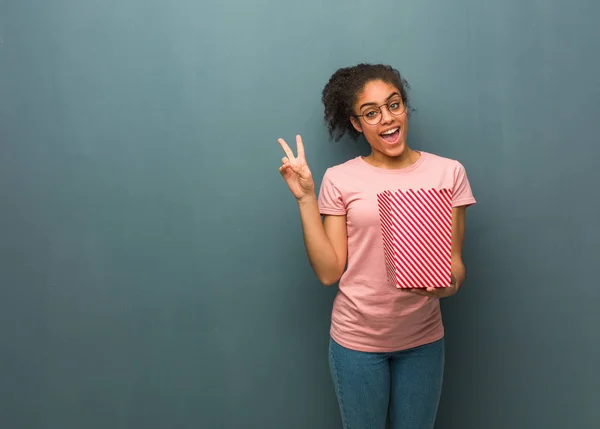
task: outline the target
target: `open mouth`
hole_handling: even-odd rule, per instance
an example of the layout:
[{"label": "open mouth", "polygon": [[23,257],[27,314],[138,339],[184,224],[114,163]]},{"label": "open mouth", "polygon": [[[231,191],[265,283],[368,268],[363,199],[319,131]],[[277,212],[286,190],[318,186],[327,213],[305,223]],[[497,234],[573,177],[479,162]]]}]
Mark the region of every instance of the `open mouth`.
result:
[{"label": "open mouth", "polygon": [[383,138],[382,139],[389,143],[395,143],[398,141],[400,133],[400,129],[401,128],[398,127],[391,129],[379,135]]}]

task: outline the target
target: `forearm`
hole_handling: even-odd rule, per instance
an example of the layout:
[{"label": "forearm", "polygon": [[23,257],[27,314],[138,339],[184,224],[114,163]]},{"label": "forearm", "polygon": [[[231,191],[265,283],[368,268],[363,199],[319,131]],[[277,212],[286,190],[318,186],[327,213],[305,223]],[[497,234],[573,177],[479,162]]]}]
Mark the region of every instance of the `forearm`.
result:
[{"label": "forearm", "polygon": [[465,229],[465,216],[466,208],[463,206],[453,208],[452,240],[452,272],[456,280],[456,284],[460,287],[464,281],[466,276],[466,272],[462,257],[462,251]]},{"label": "forearm", "polygon": [[316,194],[311,194],[298,201],[305,246],[310,263],[318,279],[325,285],[330,285],[338,281],[342,273],[344,263],[339,260],[334,248],[326,232],[318,206]]},{"label": "forearm", "polygon": [[460,287],[464,281],[466,277],[466,271],[461,255],[452,255],[452,273],[455,279],[457,285]]}]

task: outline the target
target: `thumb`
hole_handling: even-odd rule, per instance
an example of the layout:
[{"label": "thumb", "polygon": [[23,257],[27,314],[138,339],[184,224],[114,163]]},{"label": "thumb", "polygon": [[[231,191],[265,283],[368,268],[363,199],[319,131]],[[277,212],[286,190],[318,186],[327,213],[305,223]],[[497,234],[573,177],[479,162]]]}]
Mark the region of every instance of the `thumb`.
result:
[{"label": "thumb", "polygon": [[291,163],[290,161],[290,166],[293,172],[297,174],[302,177],[302,166],[296,161],[297,162],[292,161]]},{"label": "thumb", "polygon": [[302,178],[307,180],[310,176],[310,172],[305,164],[296,160],[297,161],[290,163],[292,171]]}]

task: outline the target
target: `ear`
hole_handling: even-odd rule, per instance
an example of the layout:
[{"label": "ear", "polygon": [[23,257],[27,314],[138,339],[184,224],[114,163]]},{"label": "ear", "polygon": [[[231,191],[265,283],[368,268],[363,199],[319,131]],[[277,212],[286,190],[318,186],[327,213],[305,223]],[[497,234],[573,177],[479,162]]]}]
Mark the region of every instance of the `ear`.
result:
[{"label": "ear", "polygon": [[362,133],[363,132],[361,124],[359,119],[355,117],[350,117],[350,120],[354,128],[360,133]]}]

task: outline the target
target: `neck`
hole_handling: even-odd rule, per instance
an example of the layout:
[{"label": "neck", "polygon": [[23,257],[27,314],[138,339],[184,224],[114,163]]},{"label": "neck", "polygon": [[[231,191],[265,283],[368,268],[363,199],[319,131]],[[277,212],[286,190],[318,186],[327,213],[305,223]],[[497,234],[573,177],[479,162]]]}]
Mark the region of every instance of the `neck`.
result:
[{"label": "neck", "polygon": [[364,158],[368,162],[372,165],[380,168],[391,169],[401,169],[409,166],[415,163],[419,159],[421,155],[420,153],[409,148],[406,148],[401,154],[395,157],[391,157],[373,149],[370,155]]}]

